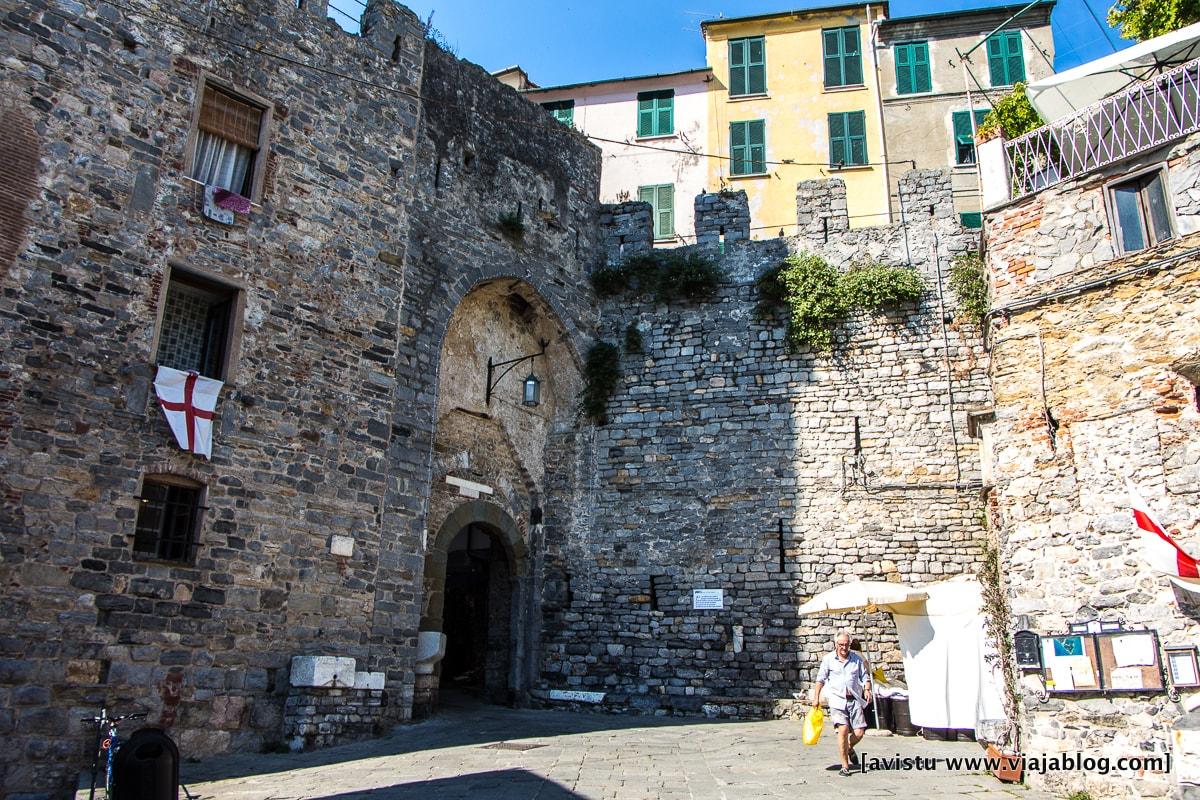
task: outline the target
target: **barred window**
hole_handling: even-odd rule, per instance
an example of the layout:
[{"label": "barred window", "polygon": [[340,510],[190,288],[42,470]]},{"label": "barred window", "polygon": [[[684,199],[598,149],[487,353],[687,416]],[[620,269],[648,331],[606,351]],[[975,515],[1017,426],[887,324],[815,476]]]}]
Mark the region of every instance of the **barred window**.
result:
[{"label": "barred window", "polygon": [[173,475],[145,476],[140,497],[133,548],[135,558],[190,563],[194,558],[198,540],[199,517],[202,511],[203,484]]},{"label": "barred window", "polygon": [[165,297],[156,364],[184,371],[195,371],[202,376],[222,380],[227,379],[237,293],[235,289],[204,279],[172,267]]},{"label": "barred window", "polygon": [[217,186],[247,197],[252,195],[256,170],[258,166],[265,112],[265,108],[206,82],[203,90],[190,176],[201,183]]}]

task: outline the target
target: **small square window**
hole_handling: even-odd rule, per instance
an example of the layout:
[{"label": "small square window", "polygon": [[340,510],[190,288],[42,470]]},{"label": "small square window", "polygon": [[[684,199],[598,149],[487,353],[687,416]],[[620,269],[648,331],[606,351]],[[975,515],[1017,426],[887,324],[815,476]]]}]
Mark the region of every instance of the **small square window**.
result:
[{"label": "small square window", "polygon": [[1165,170],[1159,169],[1109,186],[1108,193],[1111,217],[1114,224],[1115,239],[1121,252],[1136,252],[1158,244],[1173,237],[1171,214],[1166,192]]},{"label": "small square window", "polygon": [[263,142],[267,112],[266,107],[207,82],[203,86],[201,103],[197,119],[190,171],[190,177],[206,185],[216,186],[249,198],[254,196],[258,175],[261,171]]},{"label": "small square window", "polygon": [[184,371],[194,371],[205,377],[221,380],[228,379],[238,293],[236,289],[210,281],[176,268],[171,268],[165,295],[156,360],[156,364]]},{"label": "small square window", "polygon": [[204,488],[202,484],[172,475],[145,476],[139,502],[133,549],[136,558],[190,563],[194,560]]},{"label": "small square window", "polygon": [[574,100],[561,100],[542,103],[542,107],[548,111],[553,116],[555,120],[569,127],[573,127]]},{"label": "small square window", "polygon": [[661,90],[663,91],[642,92],[637,95],[638,107],[637,132],[638,137],[664,136],[673,134],[673,110],[674,90]]},{"label": "small square window", "polygon": [[975,109],[974,113],[974,129],[972,125],[970,112],[964,111],[957,111],[952,113],[952,122],[955,141],[955,164],[960,165],[974,165],[976,161],[976,154],[974,138],[974,132],[982,123],[989,112],[985,109]]}]

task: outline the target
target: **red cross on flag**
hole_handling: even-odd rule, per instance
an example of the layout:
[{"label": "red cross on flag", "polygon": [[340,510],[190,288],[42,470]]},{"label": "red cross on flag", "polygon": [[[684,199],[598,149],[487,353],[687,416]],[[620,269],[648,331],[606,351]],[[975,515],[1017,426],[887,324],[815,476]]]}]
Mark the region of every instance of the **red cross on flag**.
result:
[{"label": "red cross on flag", "polygon": [[1200,562],[1182,550],[1153,516],[1148,505],[1141,497],[1132,481],[1127,481],[1127,488],[1130,495],[1134,519],[1139,532],[1143,557],[1152,567],[1168,575],[1175,584],[1194,592],[1200,592]]},{"label": "red cross on flag", "polygon": [[194,371],[186,372],[159,365],[154,385],[162,409],[179,445],[183,449],[211,458],[213,414],[222,382],[217,380],[203,377]]}]

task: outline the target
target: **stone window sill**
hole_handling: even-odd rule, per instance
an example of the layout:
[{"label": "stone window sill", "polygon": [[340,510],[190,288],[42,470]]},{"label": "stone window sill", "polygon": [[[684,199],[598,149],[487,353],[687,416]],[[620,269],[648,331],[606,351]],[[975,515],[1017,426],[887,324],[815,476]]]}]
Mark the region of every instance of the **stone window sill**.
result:
[{"label": "stone window sill", "polygon": [[767,93],[757,93],[759,94],[731,95],[728,98],[728,102],[738,102],[752,100],[770,99],[770,95]]},{"label": "stone window sill", "polygon": [[828,87],[824,87],[823,92],[826,93],[834,93],[849,92],[865,90],[865,84],[855,84],[851,85],[836,86]]},{"label": "stone window sill", "polygon": [[731,180],[752,179],[770,177],[770,172],[762,172],[760,173],[751,173],[731,175],[727,177]]}]

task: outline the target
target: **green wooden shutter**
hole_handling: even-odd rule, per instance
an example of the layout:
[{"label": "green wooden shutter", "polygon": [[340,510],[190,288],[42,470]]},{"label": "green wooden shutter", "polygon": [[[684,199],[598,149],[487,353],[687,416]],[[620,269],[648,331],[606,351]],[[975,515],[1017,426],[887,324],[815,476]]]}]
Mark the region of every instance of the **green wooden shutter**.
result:
[{"label": "green wooden shutter", "polygon": [[657,131],[659,135],[667,135],[673,133],[673,105],[674,93],[672,89],[663,93],[658,100],[657,127]]},{"label": "green wooden shutter", "polygon": [[1006,81],[1004,51],[1004,44],[998,35],[994,35],[987,40],[987,51],[991,86],[1002,86],[1007,85]]},{"label": "green wooden shutter", "polygon": [[734,96],[744,95],[748,93],[747,68],[747,49],[748,40],[729,40],[729,68],[730,72],[729,95]]},{"label": "green wooden shutter", "polygon": [[748,40],[747,46],[748,51],[747,72],[747,94],[761,94],[766,92],[765,57],[765,41],[762,36]]},{"label": "green wooden shutter", "polygon": [[931,91],[931,76],[930,63],[927,42],[919,42],[912,45],[913,92],[926,92]]},{"label": "green wooden shutter", "polygon": [[1005,40],[1006,68],[1008,83],[1014,84],[1025,80],[1021,35],[1019,31],[1007,32]]},{"label": "green wooden shutter", "polygon": [[640,94],[638,97],[638,111],[637,134],[639,137],[652,135],[654,128],[654,117],[655,107],[654,100],[647,96]]},{"label": "green wooden shutter", "polygon": [[894,59],[897,83],[897,94],[908,94],[914,92],[913,69],[913,53],[911,44],[899,44],[894,47]]},{"label": "green wooden shutter", "polygon": [[846,113],[846,133],[849,144],[849,163],[857,165],[866,165],[867,159],[865,129],[865,113],[860,111]]},{"label": "green wooden shutter", "polygon": [[825,87],[834,87],[842,85],[841,56],[841,38],[837,30],[824,30],[823,34]]},{"label": "green wooden shutter", "polygon": [[731,175],[747,174],[750,172],[746,142],[746,122],[734,122],[730,124],[731,166]]},{"label": "green wooden shutter", "polygon": [[843,73],[843,85],[859,85],[863,83],[862,64],[859,30],[857,27],[841,28],[843,43],[842,49]]},{"label": "green wooden shutter", "polygon": [[765,131],[765,121],[758,120],[747,123],[747,144],[752,172],[756,174],[766,172]]},{"label": "green wooden shutter", "polygon": [[642,202],[650,203],[653,207],[655,200],[655,186],[643,186],[638,188],[638,200]]},{"label": "green wooden shutter", "polygon": [[666,238],[674,235],[673,211],[673,200],[674,188],[673,184],[657,186],[657,200],[655,220],[656,230],[655,229],[656,238]]},{"label": "green wooden shutter", "polygon": [[828,117],[829,139],[829,161],[831,166],[839,166],[847,163],[846,121],[844,113],[829,113]]}]

